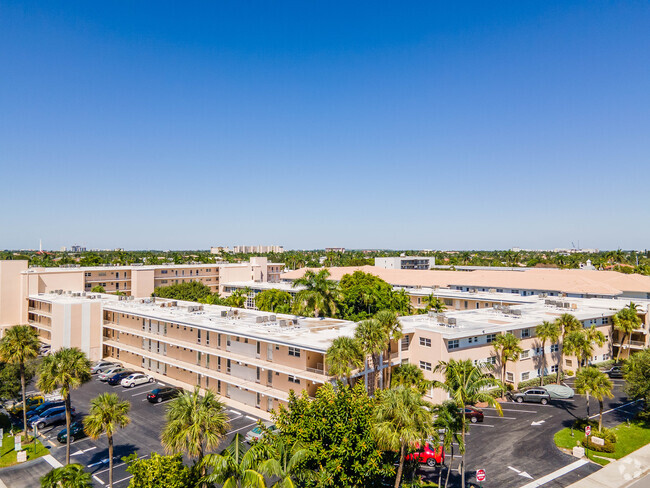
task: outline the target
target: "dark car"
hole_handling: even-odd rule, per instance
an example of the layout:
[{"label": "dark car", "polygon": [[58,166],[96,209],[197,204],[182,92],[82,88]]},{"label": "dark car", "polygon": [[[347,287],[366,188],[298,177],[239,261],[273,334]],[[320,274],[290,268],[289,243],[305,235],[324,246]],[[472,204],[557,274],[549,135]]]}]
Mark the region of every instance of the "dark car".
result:
[{"label": "dark car", "polygon": [[550,394],[545,389],[541,388],[531,388],[526,390],[515,392],[509,393],[512,400],[518,403],[527,402],[531,402],[542,403],[540,404],[545,405],[550,402],[551,398]]},{"label": "dark car", "polygon": [[164,387],[162,388],[157,388],[151,391],[147,396],[147,400],[152,403],[160,403],[163,401],[173,398],[177,396],[184,391],[182,388],[172,387]]},{"label": "dark car", "polygon": [[44,403],[32,410],[27,413],[27,419],[29,420],[43,413],[51,408],[58,407],[65,407],[65,402],[61,400],[59,401],[52,401]]},{"label": "dark car", "polygon": [[[465,417],[471,421],[471,423],[483,422],[484,418],[484,414],[483,411],[479,409],[472,406],[466,405],[464,409],[464,413]],[[459,409],[459,413],[462,413],[463,409]]]},{"label": "dark car", "polygon": [[[79,420],[71,423],[70,427],[71,437],[71,442],[82,438],[87,436],[86,432],[85,434],[83,422]],[[61,443],[67,443],[67,429],[63,428],[57,435],[57,440]]]},{"label": "dark car", "polygon": [[122,379],[134,373],[136,371],[130,370],[125,370],[111,376],[107,381],[108,385],[114,386],[119,385]]},{"label": "dark car", "polygon": [[623,367],[621,366],[613,366],[608,370],[604,372],[611,378],[623,378]]}]

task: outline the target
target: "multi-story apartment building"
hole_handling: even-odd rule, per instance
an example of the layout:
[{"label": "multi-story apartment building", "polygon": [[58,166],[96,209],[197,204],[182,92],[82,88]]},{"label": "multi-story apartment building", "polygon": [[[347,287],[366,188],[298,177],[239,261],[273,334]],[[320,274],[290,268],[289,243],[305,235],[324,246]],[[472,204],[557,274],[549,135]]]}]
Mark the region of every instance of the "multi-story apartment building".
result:
[{"label": "multi-story apartment building", "polygon": [[420,270],[430,270],[434,264],[435,266],[435,257],[400,256],[398,257],[379,257],[375,258],[375,266],[386,269]]},{"label": "multi-story apartment building", "polygon": [[284,251],[283,246],[275,245],[243,245],[239,246],[234,246],[232,253],[271,253],[283,253]]}]

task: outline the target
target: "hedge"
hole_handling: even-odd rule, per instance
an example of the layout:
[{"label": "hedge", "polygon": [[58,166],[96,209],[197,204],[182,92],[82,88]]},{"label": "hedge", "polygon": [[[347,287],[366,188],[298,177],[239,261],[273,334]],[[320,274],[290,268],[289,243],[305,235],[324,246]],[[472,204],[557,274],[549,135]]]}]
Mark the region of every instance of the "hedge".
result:
[{"label": "hedge", "polygon": [[604,438],[604,444],[602,445],[594,444],[592,440],[593,434],[592,436],[584,438],[582,442],[582,446],[592,451],[608,453],[614,453],[616,448],[614,444],[608,440]]}]

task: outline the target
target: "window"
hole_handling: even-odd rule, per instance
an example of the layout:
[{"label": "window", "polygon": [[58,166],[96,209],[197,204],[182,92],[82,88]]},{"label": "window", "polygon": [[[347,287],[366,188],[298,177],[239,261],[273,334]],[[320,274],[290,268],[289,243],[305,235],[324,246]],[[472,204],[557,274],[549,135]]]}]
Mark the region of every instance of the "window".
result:
[{"label": "window", "polygon": [[530,377],[530,372],[524,372],[522,373],[521,374],[521,381],[525,381],[529,379]]},{"label": "window", "polygon": [[402,350],[407,350],[409,346],[410,338],[408,337],[411,337],[407,335],[403,337],[402,340],[401,344]]},{"label": "window", "polygon": [[478,343],[478,337],[471,337],[469,338],[468,339],[468,343],[472,344],[473,343]]},{"label": "window", "polygon": [[420,346],[431,347],[431,339],[429,338],[420,337],[419,340]]},{"label": "window", "polygon": [[558,371],[558,366],[556,365],[551,366],[551,370],[550,368],[551,373],[557,373]]},{"label": "window", "polygon": [[514,374],[511,372],[507,372],[506,375],[506,381],[509,382],[514,382]]},{"label": "window", "polygon": [[530,358],[530,350],[523,350],[521,354],[520,359],[526,359]]},{"label": "window", "polygon": [[552,344],[550,348],[550,353],[557,352],[559,351],[559,344]]},{"label": "window", "polygon": [[566,359],[565,364],[566,362],[566,366],[571,367],[572,367],[572,360],[568,359]]},{"label": "window", "polygon": [[489,364],[495,365],[497,360],[497,357],[495,356],[491,356],[486,359],[486,363]]},{"label": "window", "polygon": [[521,336],[522,338],[526,338],[530,337],[530,329],[522,329],[521,332]]},{"label": "window", "polygon": [[541,347],[536,347],[534,350],[535,354],[538,355],[542,355],[543,353],[543,348]]},{"label": "window", "polygon": [[486,341],[488,344],[494,342],[496,339],[496,334],[488,334],[486,337]]},{"label": "window", "polygon": [[450,350],[459,348],[459,340],[457,339],[455,340],[449,340],[448,343],[448,349]]},{"label": "window", "polygon": [[289,352],[288,351],[289,356],[300,357],[300,348],[290,347],[288,348]]},{"label": "window", "polygon": [[444,301],[445,305],[449,307],[449,306],[453,306],[453,300],[451,299],[444,299]]},{"label": "window", "polygon": [[465,300],[464,303],[464,308],[467,309],[468,307],[468,301]]},{"label": "window", "polygon": [[300,380],[294,376],[290,375],[288,375],[288,380],[290,383],[299,384],[300,384]]},{"label": "window", "polygon": [[430,362],[420,361],[419,365],[421,369],[425,370],[426,371],[431,371],[432,369],[432,365]]}]

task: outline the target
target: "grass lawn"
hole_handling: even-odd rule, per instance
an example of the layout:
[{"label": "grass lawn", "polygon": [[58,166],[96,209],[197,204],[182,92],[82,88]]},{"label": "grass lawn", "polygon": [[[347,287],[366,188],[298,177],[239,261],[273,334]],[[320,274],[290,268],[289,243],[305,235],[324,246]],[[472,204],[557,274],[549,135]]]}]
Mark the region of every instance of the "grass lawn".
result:
[{"label": "grass lawn", "polygon": [[[614,453],[609,453],[595,452],[588,450],[588,458],[599,464],[604,465],[608,464],[610,459],[618,459],[627,455],[645,445],[650,443],[650,423],[633,420],[628,423],[622,423],[613,429],[616,433],[618,440],[615,445],[616,449]],[[571,428],[565,428],[555,434],[554,439],[556,446],[564,448],[571,449],[584,438],[584,431],[573,430],[573,437],[571,437]]]},{"label": "grass lawn", "polygon": [[[2,445],[0,449],[0,468],[10,466],[16,464],[17,454],[14,450],[14,437],[8,433],[2,440]],[[48,449],[43,446],[38,440],[36,440],[27,445],[23,444],[23,449],[27,451],[27,460],[31,460],[45,455],[49,453]]]}]

